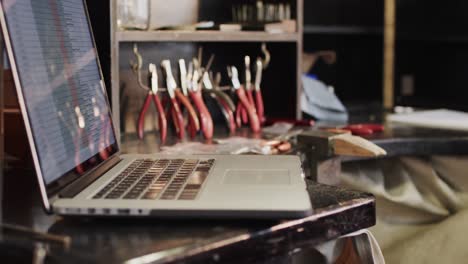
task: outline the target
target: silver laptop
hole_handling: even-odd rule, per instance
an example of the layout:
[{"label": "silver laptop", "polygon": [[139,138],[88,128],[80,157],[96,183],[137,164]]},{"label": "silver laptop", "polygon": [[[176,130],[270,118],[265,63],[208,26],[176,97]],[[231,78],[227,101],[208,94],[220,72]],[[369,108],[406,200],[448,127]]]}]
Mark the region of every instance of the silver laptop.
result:
[{"label": "silver laptop", "polygon": [[21,109],[23,115],[44,205],[47,212],[63,215],[184,217],[277,218],[289,218],[306,216],[313,211],[304,180],[299,158],[294,156],[254,156],[212,155],[202,156],[124,155],[120,155],[101,71],[85,3],[77,0],[1,0],[1,23]]}]

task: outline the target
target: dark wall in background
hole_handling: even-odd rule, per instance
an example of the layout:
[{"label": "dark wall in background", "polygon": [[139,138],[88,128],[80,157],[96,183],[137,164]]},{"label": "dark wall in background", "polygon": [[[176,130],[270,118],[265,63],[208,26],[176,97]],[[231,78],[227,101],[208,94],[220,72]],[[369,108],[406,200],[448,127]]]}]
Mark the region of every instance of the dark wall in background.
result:
[{"label": "dark wall in background", "polygon": [[352,104],[364,101],[381,101],[382,94],[381,90],[382,82],[382,48],[383,42],[381,37],[370,35],[365,35],[361,36],[355,35],[347,35],[315,34],[312,36],[307,34],[304,39],[306,52],[312,52],[318,50],[333,50],[337,52],[337,62],[333,65],[328,65],[320,61],[308,72],[315,74],[321,80],[330,85],[334,86],[335,92],[345,103]]},{"label": "dark wall in background", "polygon": [[[465,16],[468,12],[468,1],[456,0],[442,2],[431,0],[398,0],[397,33],[397,52],[396,61],[397,65],[396,78],[396,99],[398,103],[403,104],[424,107],[444,107],[463,110],[468,110],[468,20]],[[414,84],[412,95],[404,95],[405,86],[401,83],[404,76],[411,78]]]},{"label": "dark wall in background", "polygon": [[383,0],[312,0],[314,1],[304,0],[304,6],[305,10],[304,15],[304,23],[307,25],[345,25],[368,26],[373,26],[382,25],[383,5]]},{"label": "dark wall in background", "polygon": [[399,33],[408,33],[406,37],[412,36],[416,38],[423,35],[430,38],[434,38],[443,36],[450,37],[459,37],[463,36],[468,37],[468,19],[466,19],[468,8],[468,1],[464,0],[436,1],[438,0],[397,0],[397,9],[398,17],[397,24]]},{"label": "dark wall in background", "polygon": [[338,95],[346,104],[365,101],[380,101],[382,93],[382,49],[383,41],[382,36],[383,0],[316,0],[314,1],[304,1],[305,6],[304,17],[305,21],[304,36],[304,51],[309,52],[320,50],[335,50],[337,54],[337,63],[331,66],[321,62],[309,71],[315,74],[329,85],[333,85]]},{"label": "dark wall in background", "polygon": [[[424,107],[443,107],[464,110],[468,110],[468,40],[468,1],[456,0],[442,2],[433,0],[397,0],[397,41],[396,46],[395,99],[397,104]],[[382,96],[382,54],[383,36],[382,32],[383,16],[383,0],[317,0],[313,1],[305,1],[305,21],[304,50],[310,52],[322,49],[336,49],[339,59],[335,66],[320,64],[311,71],[328,83],[335,85],[337,93],[345,103],[364,101],[380,101]]]},{"label": "dark wall in background", "polygon": [[86,0],[87,4],[94,35],[97,46],[102,69],[108,93],[110,94],[110,65],[111,51],[110,53],[111,42],[110,35],[111,37],[110,26],[110,1],[106,1]]},{"label": "dark wall in background", "polygon": [[[468,86],[468,19],[464,19],[468,13],[468,1],[454,0],[443,2],[432,0],[397,0],[397,38],[395,87],[396,103],[425,107],[446,107],[467,110]],[[338,54],[337,65],[331,66],[320,63],[311,71],[328,83],[335,86],[337,93],[345,102],[380,101],[382,96],[382,54],[383,36],[382,32],[383,12],[383,0],[306,0],[304,15],[305,23],[304,50],[308,52],[324,49],[335,49]],[[87,0],[104,75],[107,87],[110,88],[110,32],[109,1],[99,1]],[[229,4],[234,1],[201,0],[202,10],[225,10],[225,12],[217,12],[216,20],[227,21],[231,18]],[[402,86],[402,78],[412,79],[412,94],[403,94],[402,90],[409,88]],[[206,14],[201,13],[200,18],[208,18]]]}]

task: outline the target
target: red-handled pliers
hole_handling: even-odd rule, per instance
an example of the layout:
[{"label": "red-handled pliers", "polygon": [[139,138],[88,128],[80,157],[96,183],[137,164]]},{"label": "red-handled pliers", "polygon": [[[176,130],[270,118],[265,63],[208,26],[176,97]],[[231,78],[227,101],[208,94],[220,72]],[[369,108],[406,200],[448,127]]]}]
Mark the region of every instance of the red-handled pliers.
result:
[{"label": "red-handled pliers", "polygon": [[152,100],[155,104],[156,108],[158,112],[158,119],[160,134],[161,143],[165,142],[167,135],[167,120],[164,111],[164,109],[159,98],[157,94],[158,90],[158,79],[156,66],[150,63],[149,68],[151,79],[151,87],[148,91],[145,101],[140,111],[138,119],[138,135],[141,140],[144,135],[144,125],[145,115],[150,105]]},{"label": "red-handled pliers", "polygon": [[353,135],[362,136],[366,136],[371,135],[376,133],[380,133],[384,131],[384,126],[380,124],[352,124],[342,127],[333,128],[327,127],[323,127],[319,129],[325,130],[330,132],[341,133],[351,132]]},{"label": "red-handled pliers", "polygon": [[371,135],[375,133],[379,133],[384,131],[384,126],[380,124],[351,124],[346,126],[341,128],[341,129],[350,131],[353,135],[357,135],[362,136]]},{"label": "red-handled pliers", "polygon": [[178,103],[176,95],[177,85],[172,73],[171,64],[169,60],[162,60],[161,65],[166,75],[166,79],[167,93],[168,91],[171,107],[171,113],[174,124],[176,129],[177,135],[179,139],[183,139],[185,136],[184,120],[181,109]]},{"label": "red-handled pliers", "polygon": [[198,111],[201,123],[201,127],[203,134],[206,139],[212,139],[214,132],[214,126],[211,114],[205,104],[203,98],[201,91],[201,85],[200,81],[201,77],[199,71],[199,66],[197,61],[195,59],[194,63],[194,67],[193,72],[191,76],[191,83],[188,87],[189,92],[190,96]]},{"label": "red-handled pliers", "polygon": [[[255,102],[253,97],[252,86],[252,76],[250,68],[251,63],[250,58],[250,56],[245,56],[244,58],[245,70],[245,83],[244,87],[246,92],[247,97],[251,105],[255,107]],[[236,117],[236,121],[239,127],[240,127],[242,123],[247,124],[248,122],[247,112],[245,108],[243,108],[241,102],[239,101],[237,106]]]},{"label": "red-handled pliers", "polygon": [[158,89],[158,82],[157,73],[155,65],[150,65],[149,69],[151,74],[151,88],[146,85],[142,82],[141,76],[141,72],[143,61],[141,54],[139,53],[137,44],[134,44],[133,48],[133,52],[138,62],[130,62],[132,70],[136,74],[137,80],[139,86],[147,91],[147,95],[144,103],[140,112],[137,125],[137,130],[139,138],[142,139],[144,135],[144,118],[151,101],[152,99],[155,103],[159,114],[158,114],[160,134],[161,141],[162,145],[165,142],[167,134],[167,121],[165,113],[161,103],[157,95]]},{"label": "red-handled pliers", "polygon": [[179,67],[181,83],[181,89],[176,89],[176,96],[180,102],[185,108],[187,110],[189,119],[188,128],[191,138],[194,138],[200,129],[200,122],[198,118],[197,113],[192,105],[188,96],[188,87],[191,81],[191,75],[187,71],[185,60],[181,59],[179,61]]},{"label": "red-handled pliers", "polygon": [[255,96],[255,104],[257,112],[258,117],[261,124],[265,123],[264,109],[264,105],[263,98],[261,90],[261,86],[263,66],[263,62],[261,58],[257,58],[256,65],[255,88],[254,86]]},{"label": "red-handled pliers", "polygon": [[[245,86],[244,86],[246,93],[248,99],[251,105],[255,107],[255,103],[253,98],[252,85],[252,76],[250,68],[251,63],[250,58],[250,56],[245,56],[244,58],[245,70]],[[248,122],[247,112],[245,108],[243,108],[241,102],[238,102],[238,110],[236,114],[236,119],[240,127],[241,119],[242,117],[242,123],[247,124]]]},{"label": "red-handled pliers", "polygon": [[261,129],[260,124],[255,108],[250,102],[246,94],[244,89],[239,80],[238,75],[238,71],[236,67],[234,66],[229,66],[228,69],[228,74],[231,79],[232,85],[237,95],[242,107],[246,109],[248,115],[250,126],[253,132],[255,133],[260,132]]},{"label": "red-handled pliers", "polygon": [[219,90],[213,86],[213,82],[211,78],[209,73],[205,71],[202,78],[203,83],[205,90],[217,103],[223,114],[227,124],[230,133],[235,133],[236,127],[234,116],[235,106],[229,96],[222,91]]},{"label": "red-handled pliers", "polygon": [[[248,99],[251,104],[256,110],[260,123],[262,124],[265,122],[263,96],[262,96],[260,84],[261,84],[263,67],[263,62],[261,58],[257,58],[256,65],[256,71],[255,82],[256,83],[252,84],[252,80],[250,68],[250,57],[245,55],[245,81],[246,79],[245,88]],[[246,111],[239,102],[238,106],[238,110],[236,113],[236,120],[239,126],[242,118],[242,123],[247,123],[247,115]],[[253,96],[255,92],[255,97]]]}]

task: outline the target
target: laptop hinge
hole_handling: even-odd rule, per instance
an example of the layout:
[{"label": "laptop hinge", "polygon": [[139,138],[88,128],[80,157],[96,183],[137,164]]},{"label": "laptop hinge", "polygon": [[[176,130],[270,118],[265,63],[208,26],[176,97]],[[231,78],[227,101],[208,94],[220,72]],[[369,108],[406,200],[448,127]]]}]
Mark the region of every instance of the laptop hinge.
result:
[{"label": "laptop hinge", "polygon": [[82,177],[77,180],[66,187],[59,193],[59,197],[64,198],[73,198],[97,179],[108,171],[118,163],[122,160],[117,154],[111,158],[103,164],[94,170]]}]

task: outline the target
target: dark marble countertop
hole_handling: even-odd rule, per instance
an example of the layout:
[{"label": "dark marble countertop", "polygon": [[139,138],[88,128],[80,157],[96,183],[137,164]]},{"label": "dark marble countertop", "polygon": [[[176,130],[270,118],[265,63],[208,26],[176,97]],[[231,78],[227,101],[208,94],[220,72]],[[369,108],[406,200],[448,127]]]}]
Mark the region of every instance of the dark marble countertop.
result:
[{"label": "dark marble countertop", "polygon": [[450,130],[415,127],[397,124],[386,124],[386,129],[383,133],[374,135],[367,137],[370,140],[385,149],[389,156],[410,155],[468,155],[468,131],[458,131]]},{"label": "dark marble countertop", "polygon": [[[71,237],[71,245],[68,250],[56,245],[50,245],[50,254],[46,260],[51,263],[117,263],[133,260],[150,260],[154,263],[171,263],[175,262],[192,263],[209,263],[213,262],[232,263],[251,263],[264,262],[277,257],[284,256],[303,248],[308,248],[343,235],[375,225],[375,201],[372,195],[314,183],[308,183],[308,189],[314,209],[314,214],[304,219],[277,221],[262,221],[241,219],[233,220],[198,220],[122,219],[109,218],[105,219],[64,219],[56,216],[46,215],[42,210],[35,184],[31,183],[34,179],[23,175],[13,178],[6,173],[5,186],[11,186],[5,189],[3,203],[3,221],[33,227],[38,230]],[[4,248],[9,247],[8,252],[14,257],[25,258],[28,247],[32,249],[33,243],[28,239],[10,239],[4,233],[0,245]],[[18,192],[23,184],[28,184],[25,192]],[[18,244],[22,250],[14,249]]]},{"label": "dark marble countertop", "polygon": [[[364,137],[375,143],[385,149],[388,153],[387,157],[401,156],[406,155],[422,156],[435,155],[468,155],[468,131],[462,131],[432,128],[419,127],[389,122],[386,122],[386,115],[389,113],[375,107],[371,109],[365,107],[361,107],[357,109],[351,108],[349,123],[355,124],[358,123],[379,123],[385,125],[385,132]],[[351,160],[357,160],[345,158],[344,161]]]}]

